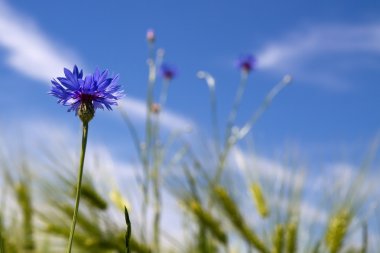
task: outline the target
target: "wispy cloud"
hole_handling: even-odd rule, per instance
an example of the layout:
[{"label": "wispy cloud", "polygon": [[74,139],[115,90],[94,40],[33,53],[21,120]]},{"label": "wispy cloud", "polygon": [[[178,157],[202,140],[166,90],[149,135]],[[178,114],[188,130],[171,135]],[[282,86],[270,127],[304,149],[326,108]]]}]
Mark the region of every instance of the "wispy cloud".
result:
[{"label": "wispy cloud", "polygon": [[371,23],[373,24],[355,25],[324,25],[311,27],[290,33],[281,40],[271,43],[264,47],[258,55],[258,63],[261,69],[274,70],[282,73],[287,72],[294,74],[296,79],[321,86],[333,90],[339,90],[346,89],[350,87],[346,73],[362,66],[364,61],[368,64],[370,58],[376,55],[380,55],[380,23]]},{"label": "wispy cloud", "polygon": [[[34,20],[19,14],[8,5],[5,1],[0,0],[0,47],[4,48],[7,55],[5,60],[8,65],[22,74],[32,79],[42,81],[47,85],[53,76],[62,76],[63,67],[69,67],[78,64],[78,57],[68,49],[59,46],[47,35],[38,27]],[[173,130],[194,128],[194,123],[180,115],[167,111],[162,114],[161,119],[161,123],[164,128]],[[146,115],[146,107],[143,101],[129,97],[125,101],[125,105],[130,115],[135,119],[143,119]]]},{"label": "wispy cloud", "polygon": [[46,82],[58,74],[62,72],[62,66],[71,66],[75,63],[77,63],[77,58],[66,49],[58,46],[45,34],[40,30],[33,20],[20,14],[15,11],[4,1],[0,1],[0,46],[6,50],[6,63],[11,67],[23,74],[32,78]]},{"label": "wispy cloud", "polygon": [[239,148],[235,147],[232,152],[233,162],[235,162],[236,168],[240,170],[244,174],[253,174],[263,180],[271,183],[276,182],[280,182],[288,186],[292,186],[298,188],[302,187],[304,180],[304,171],[299,168],[297,170],[287,167],[283,164],[272,159],[267,158],[263,156],[258,155],[252,152],[246,152]]},{"label": "wispy cloud", "polygon": [[[194,122],[187,118],[172,112],[169,110],[164,110],[160,116],[160,124],[165,128],[171,130],[188,131],[196,129],[196,124]],[[132,118],[142,121],[146,119],[146,103],[141,100],[129,97],[122,101],[121,105],[127,112]]]}]

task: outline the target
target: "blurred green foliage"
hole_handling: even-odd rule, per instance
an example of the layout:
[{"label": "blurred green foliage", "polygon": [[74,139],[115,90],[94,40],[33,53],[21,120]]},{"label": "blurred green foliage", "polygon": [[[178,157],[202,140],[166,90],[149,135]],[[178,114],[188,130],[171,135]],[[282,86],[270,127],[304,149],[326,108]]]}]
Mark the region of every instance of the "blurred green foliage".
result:
[{"label": "blurred green foliage", "polygon": [[[89,168],[85,168],[82,197],[74,242],[74,252],[108,253],[117,252],[154,253],[158,252],[203,253],[223,252],[228,253],[238,252],[289,253],[305,252],[352,253],[379,252],[380,242],[370,242],[368,222],[374,217],[362,215],[372,200],[372,196],[361,196],[358,192],[365,183],[370,159],[366,159],[364,165],[352,182],[347,182],[347,190],[331,186],[333,193],[332,201],[327,201],[328,197],[320,188],[319,195],[312,199],[318,207],[317,198],[322,199],[319,212],[328,214],[324,222],[315,221],[315,227],[305,223],[302,208],[310,199],[303,195],[303,172],[296,169],[288,171],[290,177],[279,177],[274,173],[272,181],[263,180],[252,165],[243,173],[244,183],[232,173],[236,170],[229,159],[237,144],[250,130],[275,97],[290,81],[290,76],[285,76],[283,80],[270,91],[257,110],[242,128],[237,128],[235,120],[249,75],[244,73],[225,129],[220,128],[216,113],[215,81],[209,73],[201,72],[198,77],[205,79],[210,91],[211,119],[214,133],[210,137],[211,143],[201,143],[206,151],[199,147],[197,143],[186,140],[180,131],[167,135],[162,134],[160,119],[168,93],[168,84],[164,84],[159,97],[160,111],[155,103],[156,75],[158,66],[163,60],[163,51],[155,52],[154,41],[149,41],[150,51],[148,62],[149,68],[147,99],[147,113],[144,130],[137,129],[125,109],[121,108],[121,114],[132,137],[139,161],[140,177],[136,178],[137,188],[127,184],[119,187],[110,179],[119,175],[106,175],[100,185],[94,178],[94,172],[89,173]],[[65,151],[53,152],[47,148],[45,153],[48,162],[41,165],[27,159],[19,159],[3,155],[0,159],[1,173],[0,244],[0,253],[31,253],[64,252],[73,210],[73,198],[76,192],[74,171],[75,163]],[[169,235],[165,228],[172,224],[161,224],[165,195],[176,198],[179,208],[170,211],[185,221],[182,227],[175,228],[182,233]],[[132,203],[128,196],[134,196],[139,200]],[[359,241],[353,239],[358,233],[362,235]],[[127,204],[129,215],[122,209]],[[223,129],[227,136],[219,137]],[[251,153],[243,159],[252,158]],[[154,104],[157,110],[150,110]],[[346,195],[339,197],[346,190]]]}]

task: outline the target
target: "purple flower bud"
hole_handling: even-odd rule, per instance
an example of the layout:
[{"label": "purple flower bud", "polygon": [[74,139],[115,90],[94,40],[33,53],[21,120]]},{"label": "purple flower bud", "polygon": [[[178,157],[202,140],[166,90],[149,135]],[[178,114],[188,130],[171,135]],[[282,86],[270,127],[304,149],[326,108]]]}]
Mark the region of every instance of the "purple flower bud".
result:
[{"label": "purple flower bud", "polygon": [[254,70],[254,69],[256,65],[256,59],[253,55],[249,54],[245,55],[240,56],[238,60],[237,59],[237,64],[238,68],[245,72],[249,73],[250,71]]},{"label": "purple flower bud", "polygon": [[160,68],[160,73],[163,78],[167,80],[172,80],[176,76],[178,71],[177,71],[176,67],[173,66],[166,63],[163,63]]}]

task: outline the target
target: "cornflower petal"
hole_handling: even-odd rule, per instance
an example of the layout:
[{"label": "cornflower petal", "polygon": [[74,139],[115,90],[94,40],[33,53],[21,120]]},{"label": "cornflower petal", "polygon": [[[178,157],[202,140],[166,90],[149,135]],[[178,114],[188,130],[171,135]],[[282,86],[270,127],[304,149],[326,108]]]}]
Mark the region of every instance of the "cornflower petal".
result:
[{"label": "cornflower petal", "polygon": [[[73,74],[71,71],[66,68],[64,68],[64,73],[66,77],[66,78],[76,89],[78,86],[78,76]],[[74,73],[75,71],[75,66],[73,71]]]},{"label": "cornflower petal", "polygon": [[75,111],[76,115],[84,103],[93,108],[93,113],[97,109],[102,109],[107,108],[108,110],[112,110],[112,106],[117,104],[117,100],[124,96],[124,94],[120,84],[118,84],[119,76],[108,78],[108,69],[101,72],[97,68],[93,73],[88,75],[83,80],[83,70],[79,71],[78,67],[75,65],[72,72],[65,68],[64,71],[65,77],[58,77],[52,80],[52,86],[49,94],[50,94],[58,98],[58,103],[69,107],[68,111]]}]

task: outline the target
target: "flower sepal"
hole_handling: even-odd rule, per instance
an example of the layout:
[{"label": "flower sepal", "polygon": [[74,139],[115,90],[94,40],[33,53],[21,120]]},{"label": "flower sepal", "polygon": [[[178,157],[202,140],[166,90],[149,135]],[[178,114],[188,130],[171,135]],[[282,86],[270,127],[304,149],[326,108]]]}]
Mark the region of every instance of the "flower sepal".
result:
[{"label": "flower sepal", "polygon": [[93,118],[95,114],[95,110],[93,104],[90,102],[82,102],[79,106],[77,114],[78,114],[78,116],[84,124],[88,124]]}]

